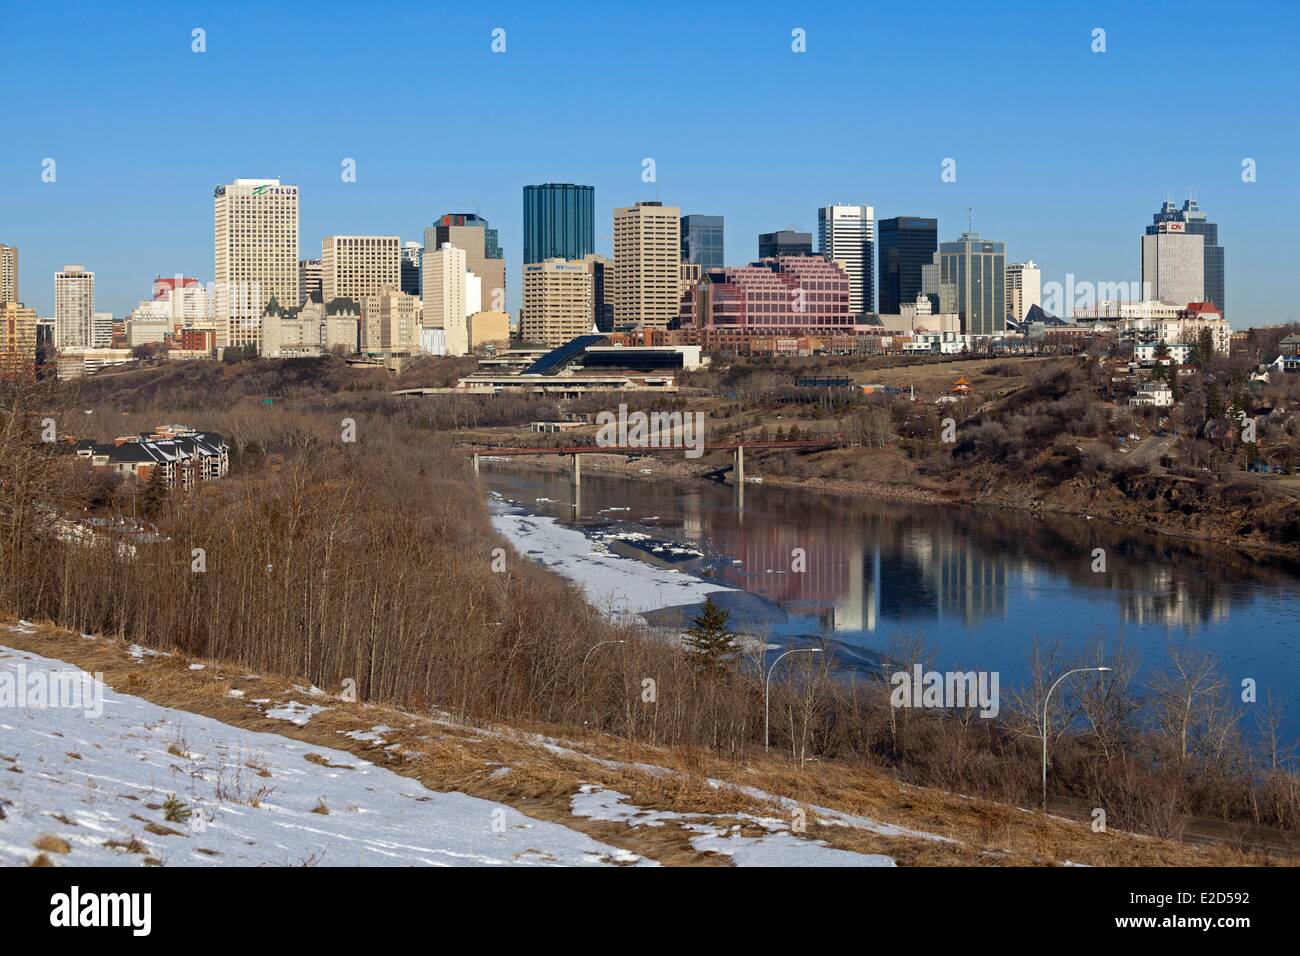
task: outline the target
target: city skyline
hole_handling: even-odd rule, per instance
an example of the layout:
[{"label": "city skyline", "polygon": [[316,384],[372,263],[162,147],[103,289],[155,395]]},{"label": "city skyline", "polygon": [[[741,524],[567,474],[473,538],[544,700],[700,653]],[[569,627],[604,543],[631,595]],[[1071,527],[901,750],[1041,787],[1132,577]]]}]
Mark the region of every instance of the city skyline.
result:
[{"label": "city skyline", "polygon": [[[562,25],[525,8],[494,11],[491,20],[459,11],[409,12],[411,23],[439,37],[439,49],[469,79],[453,88],[466,112],[490,108],[500,119],[478,149],[439,150],[437,129],[390,128],[404,113],[375,99],[379,81],[360,78],[344,89],[336,127],[323,137],[275,110],[248,109],[251,102],[307,96],[311,88],[293,69],[332,52],[365,57],[387,44],[414,51],[418,42],[362,23],[345,38],[306,20],[300,26],[311,42],[275,50],[282,72],[249,81],[241,71],[269,51],[269,39],[247,29],[244,5],[210,13],[104,12],[84,3],[40,8],[5,3],[2,16],[16,38],[13,137],[24,146],[0,156],[0,242],[20,248],[22,298],[42,315],[53,315],[54,273],[71,262],[96,273],[96,308],[124,317],[146,294],[154,275],[189,274],[212,282],[211,189],[239,178],[279,178],[302,189],[299,258],[314,258],[329,235],[396,235],[407,243],[447,211],[476,212],[498,229],[507,267],[507,309],[519,310],[523,266],[521,189],[537,182],[572,182],[595,187],[595,252],[610,255],[613,210],[643,201],[723,216],[729,267],[753,260],[759,234],[790,227],[815,233],[817,208],[839,201],[873,205],[877,219],[913,215],[937,218],[941,243],[958,239],[973,209],[974,231],[1006,243],[1008,261],[1034,259],[1046,282],[1137,282],[1142,269],[1134,240],[1163,200],[1198,199],[1228,250],[1226,285],[1234,327],[1287,321],[1298,313],[1284,281],[1294,245],[1280,224],[1300,210],[1289,172],[1298,132],[1275,118],[1286,108],[1284,84],[1257,84],[1229,67],[1248,58],[1256,76],[1287,69],[1283,48],[1257,48],[1261,17],[1276,20],[1275,36],[1298,20],[1281,4],[1262,4],[1250,29],[1210,13],[1222,69],[1205,76],[1194,61],[1153,60],[1146,50],[1199,42],[1199,31],[1162,15],[1162,6],[1140,11],[1100,3],[1085,19],[1058,11],[1026,11],[1019,34],[1035,40],[1018,46],[980,26],[989,55],[980,70],[1031,118],[1033,134],[1008,146],[1005,126],[945,90],[959,66],[913,77],[909,111],[881,106],[868,133],[844,128],[845,100],[836,95],[800,107],[790,136],[819,130],[817,145],[774,168],[750,123],[764,110],[804,102],[783,90],[702,131],[686,121],[653,131],[592,122],[612,109],[663,116],[668,95],[702,87],[740,103],[753,81],[726,74],[742,58],[809,78],[846,73],[858,30],[905,38],[923,26],[918,13],[810,15],[771,5],[729,31],[717,64],[703,61],[687,8],[668,4],[651,20],[632,12],[594,11],[582,26]],[[660,90],[647,90],[618,38],[629,25],[650,23],[662,34],[664,60],[683,64]],[[592,104],[585,116],[535,112],[522,92],[541,78],[568,85],[594,67],[609,72],[609,82],[578,84]],[[1166,136],[1128,108],[1134,84],[1151,84],[1160,92]],[[926,23],[935,62],[944,63],[977,38]],[[1190,148],[1182,134],[1210,111],[1224,118],[1211,144]],[[56,25],[70,9],[80,14],[85,34],[60,33]],[[902,57],[881,44],[872,67],[885,72]],[[584,68],[561,62],[574,43],[589,52]],[[507,30],[505,53],[490,51],[497,21]],[[1107,51],[1091,52],[1091,30],[1107,29]],[[794,28],[806,30],[807,53],[791,51]],[[171,146],[160,153],[137,145],[161,134]],[[158,70],[169,77],[167,101],[156,96]],[[1256,162],[1257,181],[1243,182],[1242,161]],[[195,28],[206,30],[203,54],[191,50]],[[57,75],[38,68],[45,58],[66,65]],[[955,159],[956,182],[941,178],[946,159]],[[41,180],[46,159],[55,160],[53,183]],[[340,175],[347,160],[355,163],[355,182]],[[121,67],[134,55],[150,68]],[[654,182],[642,179],[653,159]]]}]

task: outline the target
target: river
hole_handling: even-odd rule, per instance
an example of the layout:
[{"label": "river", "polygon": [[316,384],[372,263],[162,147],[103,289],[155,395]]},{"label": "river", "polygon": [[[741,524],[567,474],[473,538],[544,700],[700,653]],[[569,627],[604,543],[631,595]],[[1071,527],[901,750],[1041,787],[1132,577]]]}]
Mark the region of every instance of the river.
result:
[{"label": "river", "polygon": [[1004,689],[1027,680],[1033,644],[1057,645],[1069,660],[1101,641],[1138,659],[1139,686],[1167,667],[1171,651],[1212,656],[1237,695],[1246,677],[1256,681],[1258,702],[1272,698],[1287,707],[1287,737],[1300,740],[1300,705],[1294,690],[1300,677],[1300,568],[1288,561],[1123,529],[1100,520],[877,501],[747,484],[741,509],[730,486],[706,482],[685,483],[583,474],[577,509],[567,475],[485,462],[480,476],[501,514],[497,526],[532,556],[585,585],[589,599],[606,610],[638,613],[653,623],[673,625],[694,613],[708,591],[727,601],[738,627],[779,647],[826,639],[847,666],[870,666],[906,641],[922,637],[937,670],[997,670]]}]

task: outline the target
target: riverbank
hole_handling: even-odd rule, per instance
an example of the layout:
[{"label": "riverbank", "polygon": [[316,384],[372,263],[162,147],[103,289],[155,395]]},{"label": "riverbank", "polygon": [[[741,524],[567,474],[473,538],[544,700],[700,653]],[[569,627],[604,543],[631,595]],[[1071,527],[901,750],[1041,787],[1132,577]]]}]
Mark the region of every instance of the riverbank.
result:
[{"label": "riverbank", "polygon": [[[1188,541],[1226,545],[1249,555],[1272,556],[1300,562],[1300,541],[1288,544],[1267,539],[1257,529],[1260,517],[1258,501],[1245,500],[1228,504],[1190,479],[1151,475],[1124,479],[1123,486],[1103,475],[1077,476],[1039,493],[1028,493],[1023,483],[1008,487],[1003,476],[973,472],[965,486],[891,482],[823,476],[797,477],[762,473],[762,464],[751,457],[746,464],[751,483],[841,497],[864,498],[891,502],[1007,511],[1106,521],[1123,528]],[[582,455],[582,472],[651,482],[667,480],[684,483],[703,481],[720,466],[677,457],[650,457],[631,459],[624,456],[593,453]],[[570,466],[566,456],[533,456],[509,459],[510,468],[565,474]],[[1274,508],[1300,509],[1295,503],[1279,497],[1269,503]]]}]

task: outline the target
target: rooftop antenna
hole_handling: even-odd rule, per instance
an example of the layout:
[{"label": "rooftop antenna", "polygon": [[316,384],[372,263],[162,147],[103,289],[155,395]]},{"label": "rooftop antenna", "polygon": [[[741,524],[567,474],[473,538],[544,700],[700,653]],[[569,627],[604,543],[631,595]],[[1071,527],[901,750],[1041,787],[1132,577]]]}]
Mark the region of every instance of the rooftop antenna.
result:
[{"label": "rooftop antenna", "polygon": [[973,211],[972,207],[968,207],[968,233],[973,233]]}]

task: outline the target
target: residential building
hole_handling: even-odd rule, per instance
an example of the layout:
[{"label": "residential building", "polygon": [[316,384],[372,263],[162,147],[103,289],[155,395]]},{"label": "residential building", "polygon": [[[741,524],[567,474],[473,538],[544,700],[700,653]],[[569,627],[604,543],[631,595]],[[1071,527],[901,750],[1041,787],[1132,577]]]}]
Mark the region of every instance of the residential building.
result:
[{"label": "residential building", "polygon": [[17,247],[0,244],[0,305],[10,302],[20,302],[19,287],[18,251]]},{"label": "residential building", "polygon": [[74,444],[73,449],[76,455],[89,461],[92,467],[131,476],[141,481],[153,480],[155,473],[160,473],[163,483],[172,490],[191,491],[200,483],[225,478],[229,472],[229,447],[223,436],[214,432],[202,432],[182,425],[163,425],[148,433],[121,437],[108,444],[85,439]]},{"label": "residential building", "polygon": [[723,216],[694,214],[689,214],[681,218],[680,230],[681,252],[681,261],[699,266],[702,270],[721,268],[725,265],[724,256],[724,221]]},{"label": "residential building", "polygon": [[759,235],[759,258],[763,259],[787,256],[809,256],[813,254],[812,243],[812,234],[793,230],[781,230]]},{"label": "residential building", "polygon": [[[91,347],[96,348],[110,348],[115,346],[114,338],[116,330],[113,312],[94,312],[92,318],[92,336]],[[125,327],[121,331],[125,336]]]},{"label": "residential building", "polygon": [[1163,202],[1160,211],[1153,215],[1153,224],[1145,228],[1148,235],[1158,234],[1161,223],[1182,222],[1188,234],[1203,236],[1203,290],[1187,301],[1200,301],[1214,304],[1226,319],[1224,256],[1224,248],[1219,244],[1217,224],[1208,221],[1206,213],[1200,209],[1196,200],[1187,199],[1180,210],[1170,201]]},{"label": "residential building", "polygon": [[679,312],[680,268],[680,211],[678,207],[663,206],[661,202],[641,201],[630,207],[616,208],[613,213],[614,283],[615,323],[617,327],[666,328]]},{"label": "residential building", "polygon": [[554,259],[575,260],[582,259],[594,252],[594,188],[590,186],[562,183],[523,186],[523,263],[527,265]]},{"label": "residential building", "polygon": [[1041,272],[1033,260],[1021,263],[1010,263],[1006,265],[1006,299],[1007,317],[1021,323],[1034,305],[1041,307]]},{"label": "residential building", "polygon": [[682,328],[721,329],[747,333],[796,335],[807,332],[826,333],[853,332],[855,320],[851,307],[851,280],[841,265],[818,257],[791,256],[763,260],[741,267],[730,267],[705,272],[699,284],[684,295],[680,304],[680,324]]},{"label": "residential building", "polygon": [[829,260],[839,263],[849,277],[850,285],[850,308],[856,316],[875,312],[874,257],[875,253],[874,210],[873,206],[837,204],[818,209],[819,252]]},{"label": "residential building", "polygon": [[64,270],[55,274],[55,317],[58,348],[95,348],[94,319],[94,296],[95,276],[80,265],[65,265]]},{"label": "residential building", "polygon": [[1157,231],[1141,236],[1141,262],[1144,297],[1171,303],[1183,303],[1204,301],[1204,248],[1205,236],[1188,232],[1186,223],[1171,220],[1154,227]]},{"label": "residential building", "polygon": [[482,280],[483,305],[487,308],[504,312],[506,303],[506,270],[504,256],[498,240],[498,231],[490,227],[488,222],[477,214],[444,214],[425,231],[424,250],[438,250],[448,243],[465,252],[466,268]]},{"label": "residential building", "polygon": [[521,316],[521,339],[528,344],[556,347],[576,337],[592,332],[596,320],[594,308],[593,272],[585,260],[551,259],[541,263],[525,264],[523,275],[523,306]]},{"label": "residential building", "polygon": [[215,305],[219,347],[257,348],[261,340],[261,320],[271,299],[292,305],[301,302],[299,280],[299,187],[282,183],[277,179],[236,179],[233,183],[217,186],[214,191]]},{"label": "residential building", "polygon": [[937,219],[916,217],[896,217],[880,220],[877,227],[879,303],[878,311],[882,314],[900,314],[903,306],[913,302],[922,290],[922,268],[933,261],[933,256],[938,247],[938,232]]}]

